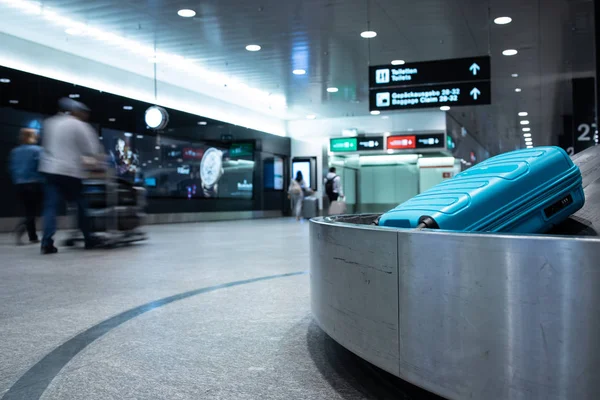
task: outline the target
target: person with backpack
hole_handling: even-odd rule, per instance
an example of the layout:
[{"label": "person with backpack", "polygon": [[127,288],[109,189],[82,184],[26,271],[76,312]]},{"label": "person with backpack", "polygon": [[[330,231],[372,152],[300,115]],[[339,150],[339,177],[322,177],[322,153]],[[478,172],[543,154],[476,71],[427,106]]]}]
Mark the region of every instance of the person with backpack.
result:
[{"label": "person with backpack", "polygon": [[330,203],[336,201],[341,197],[343,197],[343,191],[340,177],[336,175],[336,167],[331,167],[325,179],[325,191],[329,199]]},{"label": "person with backpack", "polygon": [[288,196],[291,200],[292,204],[292,209],[297,221],[300,221],[302,213],[302,204],[304,196],[304,190],[306,186],[304,181],[302,172],[298,171],[295,179],[292,180],[290,186],[288,190]]}]

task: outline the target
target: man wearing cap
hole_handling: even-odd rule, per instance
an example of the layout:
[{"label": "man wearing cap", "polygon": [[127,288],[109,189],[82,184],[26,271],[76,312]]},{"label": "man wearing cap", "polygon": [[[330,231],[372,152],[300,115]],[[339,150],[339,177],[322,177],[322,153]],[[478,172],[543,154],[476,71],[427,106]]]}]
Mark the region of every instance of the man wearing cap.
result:
[{"label": "man wearing cap", "polygon": [[44,122],[42,146],[44,150],[41,156],[39,170],[44,174],[46,179],[44,203],[44,231],[41,250],[43,254],[53,254],[58,251],[54,245],[53,237],[56,230],[56,220],[57,210],[63,198],[70,202],[76,202],[78,209],[78,223],[84,237],[86,249],[95,247],[98,243],[98,239],[91,235],[87,213],[87,206],[83,192],[82,180],[86,177],[86,171],[84,167],[84,158],[89,157],[94,157],[102,151],[102,147],[94,130],[87,122],[90,110],[83,104],[67,98],[59,100],[59,113]]}]

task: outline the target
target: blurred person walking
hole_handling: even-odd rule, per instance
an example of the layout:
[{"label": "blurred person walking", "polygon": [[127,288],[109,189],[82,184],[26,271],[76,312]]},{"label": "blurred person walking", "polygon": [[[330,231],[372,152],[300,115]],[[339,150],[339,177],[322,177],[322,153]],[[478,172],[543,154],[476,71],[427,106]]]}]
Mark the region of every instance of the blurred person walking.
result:
[{"label": "blurred person walking", "polygon": [[27,128],[20,129],[19,138],[20,145],[12,150],[9,157],[9,167],[12,180],[15,185],[18,197],[25,210],[25,219],[19,223],[15,230],[17,244],[21,246],[23,233],[27,232],[31,243],[39,243],[36,228],[35,219],[39,212],[42,201],[42,176],[38,171],[39,162],[42,148],[37,145],[38,137],[36,130]]},{"label": "blurred person walking", "polygon": [[341,182],[341,178],[336,174],[336,167],[330,167],[329,172],[324,180],[325,190],[331,204],[332,203],[340,198],[340,197],[344,197],[343,190]]},{"label": "blurred person walking", "polygon": [[301,171],[298,171],[295,179],[293,179],[289,187],[288,191],[288,195],[291,200],[292,205],[292,209],[297,221],[301,220],[302,210],[302,204],[304,196],[304,190],[306,185]]},{"label": "blurred person walking", "polygon": [[83,180],[87,174],[86,167],[87,163],[102,152],[102,147],[96,134],[93,129],[87,122],[90,110],[83,104],[66,98],[59,101],[59,113],[44,122],[43,149],[39,170],[43,173],[46,181],[44,192],[44,232],[41,248],[42,254],[52,254],[58,251],[54,244],[53,237],[56,231],[56,215],[62,199],[76,203],[78,210],[78,225],[84,237],[86,249],[94,248],[99,244],[100,240],[90,233],[90,224],[87,214],[87,205],[83,192]]}]

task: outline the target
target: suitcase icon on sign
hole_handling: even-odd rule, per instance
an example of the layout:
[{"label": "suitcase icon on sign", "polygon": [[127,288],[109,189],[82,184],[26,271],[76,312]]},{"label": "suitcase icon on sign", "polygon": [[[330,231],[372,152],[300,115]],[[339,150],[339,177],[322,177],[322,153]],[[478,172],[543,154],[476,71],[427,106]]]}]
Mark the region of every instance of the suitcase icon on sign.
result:
[{"label": "suitcase icon on sign", "polygon": [[376,96],[376,106],[379,107],[389,107],[390,105],[390,94],[389,92],[385,92],[383,93],[377,93]]}]

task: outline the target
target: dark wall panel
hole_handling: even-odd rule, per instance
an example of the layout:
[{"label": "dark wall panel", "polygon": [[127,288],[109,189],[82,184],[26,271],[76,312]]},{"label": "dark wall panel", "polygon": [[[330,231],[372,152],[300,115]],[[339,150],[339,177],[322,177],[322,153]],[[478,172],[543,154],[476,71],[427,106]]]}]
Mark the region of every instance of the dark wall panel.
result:
[{"label": "dark wall panel", "polygon": [[[218,148],[228,148],[235,142],[251,142],[254,147],[254,166],[252,199],[219,198],[213,199],[160,198],[150,197],[148,203],[148,213],[204,212],[254,210],[285,210],[284,192],[265,191],[263,179],[263,160],[275,156],[290,158],[291,143],[289,138],[275,136],[259,131],[169,109],[169,124],[163,131],[157,132],[148,129],[144,121],[144,113],[150,104],[6,68],[0,66],[0,79],[9,79],[10,83],[0,83],[0,161],[5,167],[0,170],[0,186],[4,192],[0,199],[0,217],[19,215],[19,208],[6,166],[10,150],[18,144],[17,135],[21,127],[41,128],[43,120],[56,112],[58,98],[71,96],[84,103],[91,109],[91,123],[99,133],[107,130],[125,132],[134,139],[140,136],[157,139],[168,138],[208,144]],[[131,106],[132,110],[126,110],[123,106]]]}]

